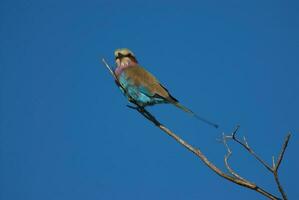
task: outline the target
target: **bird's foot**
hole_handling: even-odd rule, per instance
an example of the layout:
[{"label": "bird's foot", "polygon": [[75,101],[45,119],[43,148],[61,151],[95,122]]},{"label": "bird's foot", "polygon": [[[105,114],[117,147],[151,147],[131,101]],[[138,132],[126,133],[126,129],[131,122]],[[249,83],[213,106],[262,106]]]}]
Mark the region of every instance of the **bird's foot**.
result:
[{"label": "bird's foot", "polygon": [[128,105],[126,106],[132,109],[137,110],[138,110],[138,107],[137,106]]},{"label": "bird's foot", "polygon": [[137,106],[128,105],[126,106],[132,109],[136,110],[140,113],[146,118],[151,121],[157,126],[160,126],[161,124],[152,114],[147,111],[144,107],[136,105]]}]

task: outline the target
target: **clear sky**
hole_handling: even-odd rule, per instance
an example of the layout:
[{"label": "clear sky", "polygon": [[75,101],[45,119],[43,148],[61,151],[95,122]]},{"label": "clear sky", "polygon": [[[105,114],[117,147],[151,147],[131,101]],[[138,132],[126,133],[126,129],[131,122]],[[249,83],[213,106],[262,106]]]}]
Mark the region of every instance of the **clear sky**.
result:
[{"label": "clear sky", "polygon": [[[242,199],[246,200],[263,199],[260,195],[232,184],[214,174],[197,158],[135,112],[126,107],[127,102],[115,85],[110,75],[99,60],[104,57],[113,65],[113,51],[117,48],[126,47],[135,52],[140,64],[156,75],[175,97],[192,110],[220,125],[220,129],[216,130],[198,121],[170,105],[160,105],[149,108],[162,122],[192,144],[202,150],[215,164],[224,169],[223,158],[226,150],[217,140],[223,132],[230,133],[237,123],[241,125],[240,136],[246,136],[250,144],[270,164],[272,155],[277,155],[287,131],[291,131],[293,135],[280,170],[281,181],[291,200],[299,197],[298,176],[299,86],[299,1],[232,1],[129,1],[109,0],[89,1],[45,1],[31,0],[17,1],[1,0],[0,5],[0,200],[52,200],[79,199],[98,200],[133,199],[154,200]],[[273,178],[263,167],[236,145],[232,145],[233,153],[231,164],[240,174],[270,191],[278,194]]]}]

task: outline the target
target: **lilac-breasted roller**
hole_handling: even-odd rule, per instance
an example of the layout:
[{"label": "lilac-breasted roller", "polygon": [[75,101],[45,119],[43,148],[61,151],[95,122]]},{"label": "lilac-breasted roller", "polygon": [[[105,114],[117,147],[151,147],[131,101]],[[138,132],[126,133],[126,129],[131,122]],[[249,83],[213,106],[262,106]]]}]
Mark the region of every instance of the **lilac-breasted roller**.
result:
[{"label": "lilac-breasted roller", "polygon": [[174,105],[184,111],[192,115],[198,119],[207,123],[217,128],[219,126],[210,122],[205,119],[200,117],[190,110],[181,104],[180,104],[178,100],[172,96],[169,92],[152,74],[139,65],[137,60],[133,52],[128,49],[125,48],[121,49],[117,49],[114,54],[115,54],[115,60],[117,67],[114,72],[123,92],[129,99],[133,99],[136,104],[141,107],[152,105],[165,103],[169,103]]}]

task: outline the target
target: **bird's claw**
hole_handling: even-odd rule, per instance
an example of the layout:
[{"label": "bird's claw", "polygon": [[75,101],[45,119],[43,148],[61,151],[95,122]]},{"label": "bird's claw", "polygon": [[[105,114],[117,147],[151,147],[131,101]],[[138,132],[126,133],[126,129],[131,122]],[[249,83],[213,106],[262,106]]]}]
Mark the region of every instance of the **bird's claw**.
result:
[{"label": "bird's claw", "polygon": [[127,107],[133,109],[137,110],[138,108],[138,107],[130,105],[126,105]]}]

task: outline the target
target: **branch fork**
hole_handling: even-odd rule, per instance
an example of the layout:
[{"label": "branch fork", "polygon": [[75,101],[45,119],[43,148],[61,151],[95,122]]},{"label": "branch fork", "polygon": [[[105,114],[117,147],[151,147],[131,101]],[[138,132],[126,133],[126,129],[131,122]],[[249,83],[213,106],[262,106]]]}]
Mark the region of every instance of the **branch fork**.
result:
[{"label": "branch fork", "polygon": [[230,174],[239,179],[242,180],[246,181],[246,180],[234,171],[232,169],[228,163],[228,158],[231,156],[232,152],[227,143],[228,140],[231,140],[235,142],[240,145],[269,171],[273,174],[276,184],[281,195],[283,200],[287,200],[288,199],[286,194],[284,190],[283,189],[278,177],[278,170],[281,163],[288,144],[291,136],[290,132],[286,137],[284,143],[282,146],[281,150],[276,163],[273,155],[272,158],[272,166],[271,166],[259,156],[255,153],[255,152],[249,145],[249,144],[244,136],[242,140],[238,139],[236,135],[238,130],[240,126],[238,125],[231,135],[224,135],[223,133],[222,141],[227,150],[227,153],[224,158],[225,165]]}]

